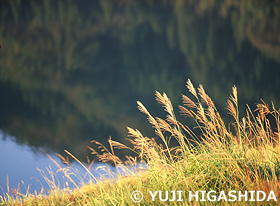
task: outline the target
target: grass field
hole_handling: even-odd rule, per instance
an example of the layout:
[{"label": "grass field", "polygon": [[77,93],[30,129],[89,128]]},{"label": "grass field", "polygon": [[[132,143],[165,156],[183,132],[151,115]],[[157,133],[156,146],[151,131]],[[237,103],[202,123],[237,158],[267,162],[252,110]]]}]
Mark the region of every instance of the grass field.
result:
[{"label": "grass field", "polygon": [[[257,104],[257,108],[254,112],[248,107],[244,118],[239,117],[237,90],[235,86],[228,100],[226,109],[233,118],[233,122],[226,125],[220,115],[211,99],[205,92],[201,85],[196,89],[189,79],[186,85],[190,93],[190,97],[182,95],[183,106],[179,106],[180,114],[195,121],[196,125],[195,130],[200,130],[199,135],[191,128],[176,119],[172,105],[166,94],[155,93],[156,99],[162,106],[166,113],[165,119],[151,116],[149,112],[141,102],[137,102],[139,110],[147,116],[149,122],[154,129],[156,138],[145,137],[140,131],[128,127],[128,135],[133,147],[129,148],[124,144],[108,139],[110,147],[106,148],[98,142],[94,141],[101,149],[101,153],[97,153],[94,149],[90,148],[100,161],[113,163],[118,167],[123,167],[129,165],[136,165],[141,161],[145,161],[148,166],[148,169],[133,170],[127,169],[128,175],[112,180],[101,181],[97,184],[88,184],[73,190],[60,190],[54,186],[54,190],[47,196],[40,194],[35,195],[14,193],[2,198],[2,205],[277,205],[277,201],[280,200],[279,179],[280,167],[279,122],[280,114],[273,104],[269,106],[265,103]],[[136,153],[138,157],[127,157],[127,161],[123,161],[114,154],[114,149],[130,149]],[[170,147],[170,139],[176,139],[178,147]],[[65,170],[65,175],[71,182],[71,177]]]}]

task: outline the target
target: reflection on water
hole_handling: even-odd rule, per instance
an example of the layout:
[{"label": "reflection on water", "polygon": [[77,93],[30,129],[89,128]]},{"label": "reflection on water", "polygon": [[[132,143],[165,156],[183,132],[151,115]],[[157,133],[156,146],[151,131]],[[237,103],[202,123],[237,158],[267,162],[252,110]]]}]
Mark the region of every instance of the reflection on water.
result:
[{"label": "reflection on water", "polygon": [[[154,90],[167,93],[175,105],[180,104],[180,93],[186,93],[185,82],[189,77],[195,84],[202,83],[209,94],[217,104],[218,108],[223,110],[232,86],[236,85],[239,92],[240,109],[245,109],[245,103],[253,104],[262,98],[266,101],[272,101],[279,107],[280,99],[279,91],[280,85],[280,42],[279,38],[280,28],[280,4],[269,1],[204,0],[190,1],[175,0],[109,1],[98,0],[90,1],[0,1],[0,91],[1,95],[0,108],[0,129],[12,135],[18,144],[24,143],[35,148],[44,148],[45,152],[55,151],[62,154],[65,148],[81,159],[90,154],[87,146],[93,138],[106,145],[107,138],[112,135],[112,139],[124,142],[127,135],[126,126],[139,129],[146,135],[153,135],[144,117],[136,109],[136,101],[140,99],[154,115],[163,115],[158,111],[162,108],[154,103]],[[8,153],[5,162],[13,157]],[[128,153],[124,151],[119,154],[123,156]]]},{"label": "reflection on water", "polygon": [[[16,188],[20,188],[20,192],[24,195],[28,191],[34,195],[35,189],[38,193],[43,187],[45,192],[50,188],[50,184],[45,180],[45,176],[51,180],[53,175],[55,180],[55,184],[61,188],[68,186],[75,189],[75,185],[69,180],[65,176],[61,171],[57,172],[59,168],[53,161],[54,160],[63,168],[67,168],[76,174],[74,175],[70,175],[71,179],[79,186],[90,181],[95,182],[95,178],[98,180],[106,179],[110,178],[111,179],[118,177],[118,175],[129,175],[128,172],[120,168],[116,169],[115,167],[101,163],[95,163],[90,167],[86,164],[83,165],[90,168],[91,175],[79,164],[76,162],[71,163],[71,166],[69,167],[62,163],[61,159],[54,155],[50,155],[53,160],[52,160],[45,154],[40,153],[37,147],[36,151],[32,151],[32,148],[24,144],[20,145],[15,143],[15,137],[10,137],[4,134],[0,131],[0,163],[1,167],[0,184],[0,195],[2,196],[9,191],[11,191]],[[137,168],[146,168],[145,164],[139,164]],[[136,168],[130,168],[131,172]]]}]

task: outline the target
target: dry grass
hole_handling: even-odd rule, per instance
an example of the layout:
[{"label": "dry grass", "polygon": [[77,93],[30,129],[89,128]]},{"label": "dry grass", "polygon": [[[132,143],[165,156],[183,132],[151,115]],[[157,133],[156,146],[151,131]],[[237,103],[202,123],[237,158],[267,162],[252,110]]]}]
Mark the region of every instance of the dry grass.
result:
[{"label": "dry grass", "polygon": [[[126,172],[131,175],[116,179],[78,187],[73,191],[64,192],[60,190],[55,191],[50,195],[46,197],[42,195],[27,195],[22,199],[14,199],[10,196],[3,198],[3,204],[28,205],[133,205],[130,194],[136,190],[142,191],[144,197],[141,203],[145,205],[208,205],[210,202],[188,202],[188,191],[228,191],[233,190],[238,191],[261,190],[268,193],[273,190],[278,200],[280,196],[279,183],[280,167],[279,158],[280,146],[279,141],[280,113],[272,103],[271,108],[264,102],[258,105],[254,113],[248,106],[246,116],[240,119],[239,115],[237,91],[235,85],[227,103],[227,111],[233,118],[235,122],[226,126],[212,100],[206,93],[201,84],[196,90],[189,79],[186,86],[193,97],[182,96],[183,105],[179,107],[180,113],[187,118],[194,119],[201,134],[197,136],[192,129],[177,120],[170,100],[165,93],[155,92],[156,99],[162,106],[166,113],[166,118],[153,117],[141,102],[137,102],[139,110],[146,115],[149,122],[154,129],[157,140],[145,136],[138,130],[127,127],[129,139],[134,148],[130,148],[123,144],[109,139],[110,148],[108,149],[98,142],[92,141],[99,146],[101,154],[90,147],[88,148],[103,162],[110,162],[119,167],[127,168]],[[157,199],[153,202],[148,192],[157,190],[168,191],[184,191],[182,195],[184,202],[162,202]],[[115,149],[130,149],[136,153],[138,157],[127,157],[127,161],[123,161],[113,153]],[[138,172],[128,169],[127,165],[136,165],[141,161],[146,161],[148,169]],[[240,202],[222,202],[212,203],[218,205],[240,205]],[[179,144],[175,147],[170,147],[170,138],[175,138]],[[246,204],[256,205],[263,204],[262,202],[247,202]],[[276,127],[272,129],[271,120],[272,118]],[[277,204],[271,201],[264,203],[272,205]],[[65,170],[65,176],[71,179]],[[270,115],[270,120],[266,117]]]}]

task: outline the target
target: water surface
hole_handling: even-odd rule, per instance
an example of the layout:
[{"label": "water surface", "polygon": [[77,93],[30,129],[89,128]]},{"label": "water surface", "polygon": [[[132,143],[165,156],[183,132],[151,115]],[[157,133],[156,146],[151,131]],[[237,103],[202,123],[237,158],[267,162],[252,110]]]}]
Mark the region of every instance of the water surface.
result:
[{"label": "water surface", "polygon": [[[80,186],[85,183],[93,182],[94,184],[98,180],[116,178],[118,175],[116,168],[100,163],[94,163],[91,167],[87,164],[83,164],[90,169],[90,175],[81,165],[76,162],[74,162],[69,166],[63,163],[61,159],[55,154],[50,154],[48,155],[39,150],[43,148],[33,148],[25,144],[17,144],[14,137],[8,136],[2,132],[0,132],[0,155],[2,158],[0,159],[1,171],[0,181],[1,185],[0,190],[0,195],[3,196],[8,193],[10,196],[15,188],[22,194],[33,193],[43,191],[44,194],[48,194],[48,190],[54,188],[49,181],[54,182],[57,188],[62,188],[69,187],[73,189],[77,187],[67,178],[65,176],[63,172],[59,171],[60,168],[64,168],[75,173],[77,175],[70,175],[71,179],[76,182],[76,185]],[[109,171],[108,173],[104,171]]]},{"label": "water surface", "polygon": [[[140,100],[154,115],[164,117],[160,106],[154,102],[154,91],[166,92],[171,99],[178,115],[177,105],[181,103],[181,93],[188,93],[184,83],[189,77],[197,87],[200,82],[212,98],[226,120],[231,121],[224,110],[232,85],[237,85],[241,115],[244,115],[247,102],[254,110],[255,104],[261,98],[267,102],[274,101],[277,108],[280,104],[279,90],[280,86],[280,2],[251,0],[245,1],[228,0],[168,1],[164,0],[156,1],[151,0],[131,1],[40,1],[2,1],[0,3],[0,128],[3,134],[9,134],[13,140],[1,140],[1,153],[0,186],[5,187],[7,173],[11,184],[22,181],[17,171],[26,168],[26,177],[38,177],[37,167],[44,167],[50,163],[43,153],[58,153],[64,155],[64,149],[68,150],[84,162],[87,156],[94,158],[87,147],[94,138],[108,147],[107,140],[110,136],[116,141],[126,142],[127,134],[126,126],[139,129],[144,135],[155,136],[145,118],[137,110],[135,101]],[[122,157],[130,153],[126,151],[115,151]],[[37,151],[29,156],[25,156],[25,151]],[[183,122],[189,125],[190,119]],[[34,166],[27,166],[29,161]]]}]

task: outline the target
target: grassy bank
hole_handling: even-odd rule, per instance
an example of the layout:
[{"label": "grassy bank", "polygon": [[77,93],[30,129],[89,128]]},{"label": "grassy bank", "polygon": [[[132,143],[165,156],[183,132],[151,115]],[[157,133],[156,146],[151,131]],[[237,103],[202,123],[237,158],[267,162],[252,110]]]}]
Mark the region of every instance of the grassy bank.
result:
[{"label": "grassy bank", "polygon": [[[195,121],[196,125],[195,129],[200,131],[199,135],[191,128],[176,119],[171,102],[165,94],[156,93],[156,99],[163,107],[166,112],[166,118],[154,118],[142,104],[138,102],[138,109],[147,116],[149,122],[155,130],[156,138],[145,137],[140,131],[128,127],[129,139],[133,146],[132,148],[109,139],[110,148],[107,149],[97,142],[94,142],[101,148],[101,153],[97,153],[94,149],[90,148],[95,155],[103,162],[113,162],[118,168],[127,165],[136,165],[140,161],[145,161],[149,167],[138,171],[127,171],[130,175],[121,177],[114,180],[103,181],[97,184],[91,184],[72,190],[53,190],[49,196],[27,194],[23,196],[19,194],[11,195],[2,199],[1,205],[134,205],[243,205],[246,201],[246,205],[277,205],[276,201],[280,200],[279,179],[280,158],[279,137],[280,117],[279,110],[275,109],[273,103],[270,107],[264,103],[257,105],[257,109],[252,112],[248,106],[246,117],[239,118],[237,90],[234,86],[233,91],[228,100],[226,108],[235,121],[226,126],[220,116],[212,100],[205,92],[201,85],[196,89],[188,79],[187,86],[191,96],[182,95],[183,105],[179,107],[181,114]],[[125,163],[113,154],[115,149],[131,149],[137,154],[137,158],[128,157]],[[178,147],[169,147],[170,139],[176,139]],[[197,196],[197,202],[194,194],[198,191]],[[264,200],[258,202],[258,198]],[[64,172],[67,178],[67,171]],[[133,191],[140,191],[142,194]]]}]

